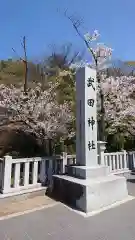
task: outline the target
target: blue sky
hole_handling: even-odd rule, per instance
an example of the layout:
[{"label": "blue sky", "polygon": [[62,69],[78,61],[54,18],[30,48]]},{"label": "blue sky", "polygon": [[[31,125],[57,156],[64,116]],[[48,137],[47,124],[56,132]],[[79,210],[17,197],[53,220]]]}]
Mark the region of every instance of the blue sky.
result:
[{"label": "blue sky", "polygon": [[[21,38],[25,35],[27,39],[28,54],[29,58],[39,58],[49,52],[54,44],[59,48],[62,44],[72,43],[74,49],[82,51],[86,48],[83,43],[76,34],[70,22],[65,18],[63,13],[66,8],[68,12],[82,18],[86,29],[91,32],[95,29],[99,30],[101,34],[100,42],[103,42],[114,49],[113,53],[114,57],[123,60],[135,60],[135,29],[134,25],[135,21],[135,0],[68,0],[40,0],[36,1],[30,0],[5,0],[0,2],[0,59],[12,58],[16,57],[12,50],[12,46],[21,56],[22,52],[20,44]],[[56,12],[58,8],[60,12]]]}]

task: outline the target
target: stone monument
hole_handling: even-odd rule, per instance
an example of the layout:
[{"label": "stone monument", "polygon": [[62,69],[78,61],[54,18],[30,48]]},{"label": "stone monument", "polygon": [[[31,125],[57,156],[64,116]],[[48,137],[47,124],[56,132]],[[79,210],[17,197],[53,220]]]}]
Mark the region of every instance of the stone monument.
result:
[{"label": "stone monument", "polygon": [[127,189],[126,180],[124,177],[112,175],[109,175],[108,167],[103,164],[98,166],[97,155],[97,105],[96,76],[96,71],[88,67],[84,67],[79,69],[76,75],[76,98],[77,106],[76,121],[77,125],[76,134],[76,165],[72,166],[67,166],[65,175],[57,175],[53,177],[54,181],[53,187],[57,194],[66,200],[80,210],[87,213],[106,207],[118,201],[124,200],[128,197],[128,193]]}]

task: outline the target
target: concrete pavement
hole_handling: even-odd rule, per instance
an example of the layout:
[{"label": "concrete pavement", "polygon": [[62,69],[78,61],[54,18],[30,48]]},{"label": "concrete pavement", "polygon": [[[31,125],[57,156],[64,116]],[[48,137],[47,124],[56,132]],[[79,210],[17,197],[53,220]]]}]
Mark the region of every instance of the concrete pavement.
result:
[{"label": "concrete pavement", "polygon": [[[85,218],[78,214],[70,210],[61,204],[45,209],[24,215],[5,220],[0,221],[0,240],[50,240],[108,240],[135,240],[135,200],[132,200],[115,208],[105,211],[97,215],[87,218]],[[128,185],[129,193],[135,196],[135,177],[131,175],[128,179]]]}]

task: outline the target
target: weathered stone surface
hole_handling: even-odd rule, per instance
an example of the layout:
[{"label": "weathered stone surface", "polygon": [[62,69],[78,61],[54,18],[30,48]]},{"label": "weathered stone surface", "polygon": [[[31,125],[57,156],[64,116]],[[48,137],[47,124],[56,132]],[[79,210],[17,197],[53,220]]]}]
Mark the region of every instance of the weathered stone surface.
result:
[{"label": "weathered stone surface", "polygon": [[53,187],[52,196],[58,200],[70,205],[75,205],[76,200],[79,200],[83,195],[83,186],[75,182],[71,182],[60,178],[54,177],[53,180]]},{"label": "weathered stone surface", "polygon": [[53,185],[53,192],[54,196],[56,196],[58,200],[70,205],[75,208],[87,213],[106,207],[118,201],[124,200],[128,197],[128,193],[127,188],[126,181],[125,177],[112,175],[108,175],[104,177],[100,177],[87,179],[80,179],[64,175],[62,176],[54,176],[53,179],[54,184]]},{"label": "weathered stone surface", "polygon": [[116,176],[111,175],[113,176],[109,176],[101,178],[96,178],[93,182],[89,180],[88,184],[84,186],[84,195],[78,200],[76,200],[76,207],[85,212],[86,213],[88,213],[96,210],[97,211],[104,207],[106,207],[110,206],[110,205],[128,198],[128,193],[126,183],[126,179],[123,177]]}]

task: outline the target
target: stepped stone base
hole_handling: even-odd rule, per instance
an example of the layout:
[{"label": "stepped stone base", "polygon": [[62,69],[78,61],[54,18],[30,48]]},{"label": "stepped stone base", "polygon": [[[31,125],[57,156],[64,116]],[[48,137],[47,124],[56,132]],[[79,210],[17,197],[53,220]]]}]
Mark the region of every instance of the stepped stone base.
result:
[{"label": "stepped stone base", "polygon": [[107,166],[105,166],[99,165],[94,167],[78,166],[74,166],[70,165],[72,166],[67,166],[66,169],[66,174],[69,176],[73,176],[80,179],[84,179],[95,178],[99,177],[106,176],[109,174],[109,170]]},{"label": "stepped stone base", "polygon": [[53,178],[53,185],[52,192],[53,194],[57,199],[62,201],[67,204],[73,206],[73,207],[86,213],[101,209],[101,208],[106,207],[117,202],[117,201],[121,201],[127,198],[128,196],[126,181],[125,177],[123,177],[112,175],[106,175],[105,173],[105,176],[96,177],[85,179],[81,179],[76,177],[64,175],[54,175]]}]

